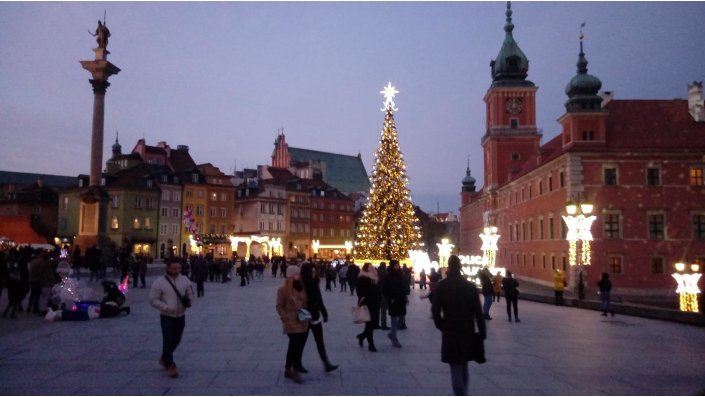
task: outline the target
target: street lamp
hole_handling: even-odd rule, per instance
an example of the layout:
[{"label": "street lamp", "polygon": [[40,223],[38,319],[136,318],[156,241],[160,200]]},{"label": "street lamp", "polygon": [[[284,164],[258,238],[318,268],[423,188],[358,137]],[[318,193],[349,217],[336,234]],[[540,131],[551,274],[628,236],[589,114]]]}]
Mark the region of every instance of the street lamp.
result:
[{"label": "street lamp", "polygon": [[454,245],[450,243],[449,239],[443,238],[440,243],[437,243],[439,259],[439,266],[444,269],[447,265],[447,262],[452,252]]},{"label": "street lamp", "polygon": [[[586,202],[582,202],[576,203],[571,200],[566,205],[566,215],[562,217],[568,228],[566,239],[569,243],[569,263],[572,269],[577,266],[578,272],[578,295],[579,299],[584,299],[585,294],[584,275],[583,277],[584,266],[589,266],[591,263],[591,250],[590,243],[593,239],[590,229],[592,224],[595,220],[597,216],[591,215],[594,208],[593,204]],[[579,241],[581,250],[579,252]]]},{"label": "street lamp", "polygon": [[483,265],[486,265],[489,269],[493,269],[496,263],[496,253],[498,250],[497,242],[500,237],[497,233],[498,229],[496,226],[487,226],[483,228],[483,233],[479,235],[483,242],[481,249],[483,252]]},{"label": "street lamp", "polygon": [[698,282],[701,276],[699,272],[700,268],[699,264],[691,264],[689,269],[693,271],[689,274],[686,270],[686,264],[680,262],[675,264],[675,267],[677,272],[672,274],[678,284],[676,291],[679,295],[680,305],[680,310],[686,312],[698,312],[699,310],[697,295],[701,292],[698,287]]}]

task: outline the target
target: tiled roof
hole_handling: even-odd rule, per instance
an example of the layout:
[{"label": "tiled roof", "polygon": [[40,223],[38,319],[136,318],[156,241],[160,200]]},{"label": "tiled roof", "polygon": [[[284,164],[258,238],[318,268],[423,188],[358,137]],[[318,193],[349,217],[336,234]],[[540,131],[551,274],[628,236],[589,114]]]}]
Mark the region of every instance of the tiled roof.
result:
[{"label": "tiled roof", "polygon": [[370,188],[370,184],[368,176],[363,163],[359,156],[352,156],[312,150],[289,147],[289,153],[292,161],[297,162],[303,162],[317,160],[324,162],[326,170],[325,181],[343,192],[367,192]]},{"label": "tiled roof", "polygon": [[42,174],[5,171],[0,171],[0,184],[10,184],[27,185],[36,183],[37,180],[42,180],[45,186],[58,188],[63,187],[78,186],[78,180],[77,176],[63,176]]},{"label": "tiled roof", "polygon": [[702,151],[705,147],[705,123],[696,123],[689,113],[687,100],[675,100],[614,100],[608,103],[605,108],[609,113],[607,120],[607,147],[612,150],[625,149],[681,149],[685,151],[692,150]]},{"label": "tiled roof", "polygon": [[[606,120],[606,146],[591,148],[581,147],[570,150],[579,151],[600,151],[609,152],[678,150],[684,152],[705,152],[705,123],[699,123],[694,121],[688,110],[688,101],[678,99],[674,100],[612,100],[604,108],[608,113]],[[523,167],[512,174],[513,180],[553,160],[566,152],[562,147],[562,137],[560,134],[541,146],[541,161],[537,162],[535,158],[527,159]]]}]

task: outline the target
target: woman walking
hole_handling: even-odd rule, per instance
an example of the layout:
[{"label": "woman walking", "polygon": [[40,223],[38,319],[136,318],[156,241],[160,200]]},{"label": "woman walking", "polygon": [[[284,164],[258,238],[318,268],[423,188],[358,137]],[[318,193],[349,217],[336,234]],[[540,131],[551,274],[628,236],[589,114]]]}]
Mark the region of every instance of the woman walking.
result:
[{"label": "woman walking", "polygon": [[363,346],[363,342],[366,338],[368,342],[368,350],[375,353],[377,350],[374,344],[373,333],[375,326],[374,320],[379,309],[379,292],[377,286],[378,280],[378,276],[375,268],[369,262],[364,264],[357,278],[357,285],[358,305],[367,305],[369,310],[371,319],[365,323],[365,327],[363,333],[356,335],[361,348]]},{"label": "woman walking", "polygon": [[291,379],[296,383],[304,383],[297,368],[302,368],[301,361],[308,333],[309,326],[308,321],[300,321],[297,313],[306,306],[307,298],[303,284],[300,278],[300,270],[298,266],[288,266],[284,284],[277,292],[277,297],[276,308],[282,322],[283,328],[283,333],[288,335],[289,340],[285,366],[285,377]]},{"label": "woman walking", "polygon": [[390,265],[389,272],[383,283],[383,292],[388,304],[388,308],[391,319],[391,330],[388,335],[394,347],[398,348],[402,347],[397,338],[397,331],[399,328],[399,323],[401,318],[406,315],[407,297],[410,291],[409,284],[405,278],[399,265],[399,260],[391,260]]},{"label": "woman walking", "polygon": [[[300,275],[303,283],[307,298],[307,302],[306,307],[311,314],[310,324],[309,328],[314,337],[319,355],[324,365],[326,372],[330,372],[338,368],[338,366],[331,364],[327,356],[323,335],[322,322],[328,322],[328,313],[324,304],[319,284],[319,277],[317,268],[311,262],[307,262],[302,265]],[[299,371],[305,373],[307,372],[302,366]]]}]

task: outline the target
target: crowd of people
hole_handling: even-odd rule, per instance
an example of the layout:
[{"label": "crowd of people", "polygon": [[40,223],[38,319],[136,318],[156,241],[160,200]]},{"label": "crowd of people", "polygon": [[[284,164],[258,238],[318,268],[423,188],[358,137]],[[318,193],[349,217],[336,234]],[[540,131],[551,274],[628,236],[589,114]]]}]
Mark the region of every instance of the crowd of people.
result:
[{"label": "crowd of people", "polygon": [[[246,258],[217,259],[210,255],[199,254],[184,258],[175,256],[165,260],[166,274],[153,280],[149,295],[150,304],[159,311],[163,339],[162,354],[159,361],[170,377],[179,376],[173,354],[181,340],[185,324],[185,315],[192,298],[204,297],[205,283],[227,283],[239,276],[241,288],[268,277],[283,279],[283,285],[277,290],[276,309],[281,321],[283,333],[289,337],[283,376],[301,384],[307,371],[302,360],[309,332],[313,334],[315,345],[326,372],[335,371],[339,366],[332,363],[325,346],[323,327],[329,316],[324,300],[328,293],[340,293],[356,297],[357,306],[366,306],[369,316],[356,338],[360,348],[366,344],[369,352],[376,352],[375,331],[388,331],[386,335],[394,349],[402,348],[399,331],[407,329],[406,315],[410,292],[418,281],[421,297],[430,300],[432,321],[441,332],[442,361],[450,365],[452,389],[457,395],[467,394],[469,384],[468,361],[485,362],[482,342],[486,337],[486,321],[492,320],[489,309],[504,296],[508,321],[520,322],[518,315],[519,283],[508,270],[504,276],[484,268],[477,273],[478,287],[461,274],[459,258],[451,256],[444,274],[432,268],[428,274],[424,268],[415,279],[413,269],[395,259],[375,265],[369,262],[359,265],[350,260],[321,260],[250,255]],[[84,256],[77,245],[70,254],[60,258],[58,253],[26,247],[0,251],[0,295],[7,289],[8,302],[2,317],[16,318],[18,312],[56,314],[55,320],[82,320],[85,316],[55,305],[51,300],[51,289],[63,279],[57,272],[57,262],[71,262],[73,278],[80,280],[82,266],[90,271],[89,281],[102,281],[106,296],[96,304],[105,317],[131,312],[115,282],[105,280],[106,264],[113,265],[114,274],[126,285],[130,279],[134,288],[145,288],[148,265],[153,260],[148,256],[133,252],[126,247],[114,250],[107,257],[95,246],[87,249]],[[610,305],[611,282],[605,274],[599,284],[603,306],[603,315],[614,313]],[[567,284],[562,271],[555,272],[554,287],[557,305],[563,305],[562,293]]]}]

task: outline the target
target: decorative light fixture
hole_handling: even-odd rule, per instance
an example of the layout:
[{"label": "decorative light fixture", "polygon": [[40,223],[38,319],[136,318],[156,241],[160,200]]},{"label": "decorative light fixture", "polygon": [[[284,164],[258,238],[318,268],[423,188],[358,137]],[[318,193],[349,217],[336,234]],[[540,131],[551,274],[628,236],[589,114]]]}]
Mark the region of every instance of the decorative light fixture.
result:
[{"label": "decorative light fixture", "polygon": [[672,274],[678,285],[676,292],[679,294],[680,310],[686,312],[699,312],[699,308],[697,295],[701,292],[698,287],[698,282],[701,276],[699,272],[700,268],[699,264],[691,264],[690,269],[692,273],[687,272],[685,263],[680,262],[675,264],[675,267],[677,272]]},{"label": "decorative light fixture", "polygon": [[453,249],[454,245],[450,243],[449,239],[443,238],[440,243],[437,243],[439,260],[439,266],[442,268],[447,267],[448,261]]},{"label": "decorative light fixture", "polygon": [[[566,214],[562,217],[568,228],[566,239],[569,243],[569,253],[568,257],[571,268],[576,267],[579,269],[578,274],[578,295],[579,299],[584,299],[585,293],[584,279],[583,274],[585,268],[582,267],[591,265],[591,250],[590,243],[593,239],[591,228],[592,223],[596,220],[596,216],[592,215],[594,207],[592,203],[586,201],[582,202],[575,202],[571,199],[566,205]],[[581,250],[579,252],[579,241]]]},{"label": "decorative light fixture", "polygon": [[496,262],[496,252],[498,251],[498,247],[497,242],[501,235],[497,234],[498,228],[495,226],[487,226],[483,228],[483,233],[479,235],[483,242],[481,249],[483,252],[483,264],[492,270],[495,266]]}]

